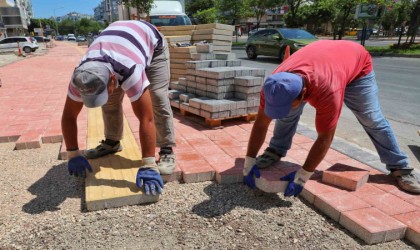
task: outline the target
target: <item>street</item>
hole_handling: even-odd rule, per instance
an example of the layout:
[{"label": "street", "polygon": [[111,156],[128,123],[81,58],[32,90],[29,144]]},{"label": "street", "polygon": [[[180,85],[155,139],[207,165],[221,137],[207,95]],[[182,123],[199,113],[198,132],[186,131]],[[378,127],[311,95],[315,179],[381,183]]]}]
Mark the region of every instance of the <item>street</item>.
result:
[{"label": "street", "polygon": [[[374,69],[377,77],[379,88],[379,98],[383,112],[393,128],[400,146],[410,159],[411,166],[420,169],[420,136],[416,133],[420,128],[420,100],[419,95],[420,91],[419,78],[420,59],[413,58],[383,57],[373,57]],[[335,135],[345,140],[375,152],[375,149],[369,138],[350,110],[344,106]],[[259,56],[256,60],[249,60],[246,56],[245,50],[232,50],[236,54],[238,59],[242,59],[242,66],[258,67],[266,69],[266,77],[278,66],[278,62],[277,58]],[[301,122],[314,129],[315,117],[315,111],[313,107],[307,105],[299,122]]]}]

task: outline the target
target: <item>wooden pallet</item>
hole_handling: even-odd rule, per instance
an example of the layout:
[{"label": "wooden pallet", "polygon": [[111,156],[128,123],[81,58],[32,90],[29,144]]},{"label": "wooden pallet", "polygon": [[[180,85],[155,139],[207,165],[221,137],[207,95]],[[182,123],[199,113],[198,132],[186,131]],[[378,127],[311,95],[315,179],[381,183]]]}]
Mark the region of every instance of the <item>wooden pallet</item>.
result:
[{"label": "wooden pallet", "polygon": [[257,115],[256,113],[249,114],[237,116],[230,117],[224,118],[215,119],[207,118],[194,114],[184,109],[180,108],[179,109],[180,113],[184,116],[191,115],[204,118],[205,120],[205,124],[211,127],[215,127],[220,126],[222,125],[222,121],[226,120],[235,119],[241,119],[247,122],[249,122],[255,120]]}]

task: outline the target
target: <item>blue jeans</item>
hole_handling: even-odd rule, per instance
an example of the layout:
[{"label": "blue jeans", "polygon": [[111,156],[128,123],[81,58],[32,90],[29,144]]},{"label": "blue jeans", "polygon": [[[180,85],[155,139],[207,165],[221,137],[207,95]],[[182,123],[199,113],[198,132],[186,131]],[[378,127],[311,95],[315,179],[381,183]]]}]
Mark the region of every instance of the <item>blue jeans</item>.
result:
[{"label": "blue jeans", "polygon": [[[344,102],[348,108],[352,111],[372,141],[378,153],[382,163],[386,164],[388,170],[403,168],[408,167],[408,159],[405,153],[400,150],[393,131],[388,122],[382,113],[378,98],[378,87],[373,70],[371,73],[350,83],[345,90]],[[284,118],[276,121],[273,136],[270,141],[269,146],[277,151],[280,155],[285,156],[287,152],[290,148],[292,143],[292,139],[296,131],[299,119],[304,107],[305,102],[297,108],[293,110]]]}]

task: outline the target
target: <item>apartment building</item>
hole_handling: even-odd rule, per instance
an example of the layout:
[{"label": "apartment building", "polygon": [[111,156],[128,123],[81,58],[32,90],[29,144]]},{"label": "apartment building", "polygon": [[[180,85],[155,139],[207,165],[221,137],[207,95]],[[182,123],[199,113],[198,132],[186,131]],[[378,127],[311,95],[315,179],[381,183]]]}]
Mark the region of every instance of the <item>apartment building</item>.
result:
[{"label": "apartment building", "polygon": [[27,34],[28,25],[30,24],[30,20],[33,15],[32,9],[32,5],[30,0],[0,0],[0,37],[9,36],[23,35]]}]

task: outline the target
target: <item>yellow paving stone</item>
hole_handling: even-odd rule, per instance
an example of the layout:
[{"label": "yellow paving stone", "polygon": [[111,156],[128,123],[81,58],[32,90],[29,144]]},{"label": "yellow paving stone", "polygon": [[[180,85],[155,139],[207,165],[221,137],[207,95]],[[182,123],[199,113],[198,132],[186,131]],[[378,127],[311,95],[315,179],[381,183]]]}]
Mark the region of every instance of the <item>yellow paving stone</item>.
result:
[{"label": "yellow paving stone", "polygon": [[[88,160],[93,168],[93,173],[88,173],[85,184],[86,192],[86,206],[89,211],[119,207],[129,205],[141,204],[155,202],[159,200],[159,196],[148,196],[144,194],[142,190],[138,189],[135,182],[136,175],[141,159],[141,152],[137,143],[128,125],[126,118],[124,116],[124,134],[121,142],[123,147],[122,151],[112,155],[108,155],[97,159]],[[87,148],[93,148],[97,146],[99,141],[103,139],[104,135],[104,129],[101,108],[88,109],[88,125]]]}]

